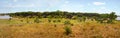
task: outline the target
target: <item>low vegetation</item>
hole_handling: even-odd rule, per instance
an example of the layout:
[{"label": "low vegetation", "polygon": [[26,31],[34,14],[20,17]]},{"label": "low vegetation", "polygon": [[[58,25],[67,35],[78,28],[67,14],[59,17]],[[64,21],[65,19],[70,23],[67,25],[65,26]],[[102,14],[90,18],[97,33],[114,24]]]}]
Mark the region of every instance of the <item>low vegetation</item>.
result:
[{"label": "low vegetation", "polygon": [[23,12],[11,13],[7,14],[13,17],[9,19],[0,19],[0,38],[119,38],[120,36],[120,21],[115,20],[116,16],[114,12],[113,12],[109,14],[104,14],[88,13],[75,13],[59,11],[54,11],[56,12],[46,12],[42,13],[38,12]]},{"label": "low vegetation", "polygon": [[65,34],[68,35],[72,33],[71,27],[69,26],[65,26],[64,30],[65,28]]}]

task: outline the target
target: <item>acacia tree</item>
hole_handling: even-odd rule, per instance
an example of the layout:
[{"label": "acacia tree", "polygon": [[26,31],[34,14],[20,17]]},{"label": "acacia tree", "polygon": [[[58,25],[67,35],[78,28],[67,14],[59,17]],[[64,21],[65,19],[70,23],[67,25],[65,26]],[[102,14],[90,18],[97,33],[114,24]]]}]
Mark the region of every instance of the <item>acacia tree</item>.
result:
[{"label": "acacia tree", "polygon": [[111,20],[115,20],[117,16],[116,17],[115,12],[111,12],[109,16],[109,17]]},{"label": "acacia tree", "polygon": [[113,19],[114,21],[117,17],[115,14],[115,12],[111,12],[109,15],[109,18],[108,23],[113,23]]}]

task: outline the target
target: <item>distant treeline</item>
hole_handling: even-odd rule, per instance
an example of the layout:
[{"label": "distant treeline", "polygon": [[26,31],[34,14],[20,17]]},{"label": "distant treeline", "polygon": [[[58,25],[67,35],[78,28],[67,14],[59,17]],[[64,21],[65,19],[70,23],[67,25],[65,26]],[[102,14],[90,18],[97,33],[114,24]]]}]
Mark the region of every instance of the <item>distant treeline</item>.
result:
[{"label": "distant treeline", "polygon": [[41,18],[70,18],[68,19],[77,18],[85,17],[90,18],[102,18],[100,19],[105,18],[114,19],[118,16],[114,14],[116,13],[114,12],[109,13],[111,14],[105,14],[91,13],[86,13],[76,12],[72,12],[60,11],[46,12],[34,12],[30,11],[28,12],[21,12],[11,13],[7,14],[10,15],[12,17],[27,17],[32,18],[36,17]]},{"label": "distant treeline", "polygon": [[21,12],[11,13],[7,14],[10,15],[12,17],[23,17],[34,18],[38,17],[36,18],[61,18],[74,19],[85,19],[83,20],[88,19],[94,19],[98,21],[105,20],[113,21],[114,20],[117,18],[117,15],[115,15],[115,12],[111,12],[110,14],[105,14],[91,13],[87,13],[77,12],[73,12],[61,11],[57,10],[59,11],[47,12],[31,12],[33,11],[25,12]]}]

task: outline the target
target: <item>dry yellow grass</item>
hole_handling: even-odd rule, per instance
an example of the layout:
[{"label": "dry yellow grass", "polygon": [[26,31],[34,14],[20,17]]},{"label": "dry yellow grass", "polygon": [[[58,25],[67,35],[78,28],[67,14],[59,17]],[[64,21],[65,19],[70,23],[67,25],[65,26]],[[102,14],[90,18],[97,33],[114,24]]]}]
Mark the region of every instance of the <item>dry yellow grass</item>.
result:
[{"label": "dry yellow grass", "polygon": [[[65,33],[64,27],[67,26],[63,24],[65,23],[53,23],[45,22],[47,20],[43,19],[45,20],[41,20],[44,21],[44,23],[28,23],[22,24],[24,23],[16,24],[18,23],[14,24],[6,25],[1,25],[0,28],[0,38],[120,38],[120,22],[117,22],[113,24],[104,24],[98,23],[95,21],[91,21],[89,20],[85,22],[77,22],[77,24],[75,20],[71,20],[71,22],[75,25],[71,26],[72,33],[69,35],[65,35],[64,31]],[[64,20],[66,19],[61,19]],[[75,22],[72,22],[73,21]]]}]

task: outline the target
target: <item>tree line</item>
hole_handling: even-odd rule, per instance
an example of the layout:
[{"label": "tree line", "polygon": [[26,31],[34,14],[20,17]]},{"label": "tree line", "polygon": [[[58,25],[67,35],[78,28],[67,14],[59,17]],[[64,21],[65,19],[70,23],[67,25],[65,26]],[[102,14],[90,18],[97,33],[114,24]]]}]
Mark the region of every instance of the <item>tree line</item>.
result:
[{"label": "tree line", "polygon": [[61,18],[74,19],[94,19],[98,21],[104,20],[108,20],[112,21],[116,19],[117,17],[117,15],[115,15],[115,12],[111,12],[110,14],[105,14],[91,13],[87,13],[77,12],[73,12],[61,11],[57,10],[59,11],[46,12],[31,12],[33,11],[25,12],[20,12],[12,13],[8,13],[8,15],[10,15],[12,17],[23,17],[36,18],[34,17],[41,18]]}]

